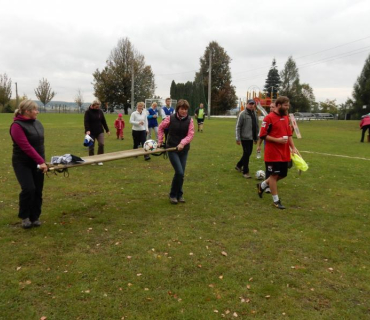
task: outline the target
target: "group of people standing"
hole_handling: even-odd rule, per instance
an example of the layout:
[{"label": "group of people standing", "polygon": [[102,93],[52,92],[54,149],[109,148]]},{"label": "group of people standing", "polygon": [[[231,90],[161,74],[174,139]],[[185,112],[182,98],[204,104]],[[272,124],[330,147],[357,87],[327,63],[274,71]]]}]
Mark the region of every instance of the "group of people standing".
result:
[{"label": "group of people standing", "polygon": [[[21,225],[24,229],[41,226],[40,214],[42,210],[44,175],[49,169],[45,161],[44,128],[41,122],[37,120],[38,110],[37,104],[31,100],[23,100],[15,111],[13,122],[10,127],[10,135],[13,142],[12,164],[17,179],[21,187],[21,191],[19,195],[19,206],[18,217],[22,220]],[[153,124],[154,130],[160,146],[166,141],[167,148],[176,147],[176,152],[170,152],[168,156],[175,172],[172,181],[169,196],[170,203],[174,204],[186,202],[183,196],[183,184],[187,157],[194,134],[193,120],[188,114],[190,106],[186,100],[179,100],[175,109],[170,105],[170,99],[166,99],[166,107],[162,108],[163,120],[158,127],[157,120],[156,104],[148,114],[143,113],[144,103],[139,102],[136,111],[131,115],[130,122],[133,126],[132,131],[134,143],[134,149],[144,144],[148,130],[148,121]],[[109,136],[110,132],[104,114],[100,107],[100,102],[96,99],[85,113],[84,119],[85,133],[98,142],[98,154],[104,154],[104,129]],[[123,130],[122,115],[119,115],[115,123],[117,131],[117,139],[123,139]],[[89,156],[94,156],[94,145],[90,145],[89,150]]]}]

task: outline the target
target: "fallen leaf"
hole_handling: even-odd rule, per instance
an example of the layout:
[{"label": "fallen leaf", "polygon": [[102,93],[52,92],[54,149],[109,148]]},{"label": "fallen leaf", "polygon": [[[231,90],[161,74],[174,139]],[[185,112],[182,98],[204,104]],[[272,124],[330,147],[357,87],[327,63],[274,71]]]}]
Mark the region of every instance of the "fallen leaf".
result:
[{"label": "fallen leaf", "polygon": [[228,256],[228,254],[224,251],[223,251],[220,253],[224,256]]},{"label": "fallen leaf", "polygon": [[48,318],[45,316],[43,316],[39,319],[42,320],[46,320]]},{"label": "fallen leaf", "polygon": [[18,271],[23,267],[17,267],[16,270]]},{"label": "fallen leaf", "polygon": [[213,310],[214,313],[218,313],[220,311],[216,310]]},{"label": "fallen leaf", "polygon": [[137,276],[139,277],[143,274],[140,273],[138,273]]},{"label": "fallen leaf", "polygon": [[248,290],[252,287],[249,285],[246,286]]},{"label": "fallen leaf", "polygon": [[267,298],[267,299],[271,297],[270,295],[266,295],[265,298]]},{"label": "fallen leaf", "polygon": [[235,311],[233,314],[234,317],[238,317],[238,315]]}]

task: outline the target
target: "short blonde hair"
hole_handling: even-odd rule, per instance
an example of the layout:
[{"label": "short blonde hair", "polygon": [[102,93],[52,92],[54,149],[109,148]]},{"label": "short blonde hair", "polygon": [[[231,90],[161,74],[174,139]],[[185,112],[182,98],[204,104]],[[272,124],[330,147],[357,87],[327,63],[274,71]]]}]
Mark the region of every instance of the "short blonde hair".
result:
[{"label": "short blonde hair", "polygon": [[137,105],[137,107],[140,106],[144,107],[145,103],[144,105],[144,102],[138,102]]},{"label": "short blonde hair", "polygon": [[154,105],[157,106],[157,102],[153,102],[152,105],[153,107]]},{"label": "short blonde hair", "polygon": [[92,102],[92,106],[97,105],[101,105],[101,102],[97,99],[96,99]]},{"label": "short blonde hair", "polygon": [[38,109],[38,106],[34,101],[30,100],[23,100],[19,105],[17,109],[15,110],[14,115],[15,116],[20,115],[24,115],[26,111],[31,111],[35,109]]}]

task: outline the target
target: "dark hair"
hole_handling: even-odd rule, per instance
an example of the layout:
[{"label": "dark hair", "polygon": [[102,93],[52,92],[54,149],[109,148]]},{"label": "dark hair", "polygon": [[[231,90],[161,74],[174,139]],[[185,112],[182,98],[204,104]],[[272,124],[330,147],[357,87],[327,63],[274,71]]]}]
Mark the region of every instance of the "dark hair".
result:
[{"label": "dark hair", "polygon": [[284,96],[280,96],[276,99],[275,104],[276,108],[278,105],[278,104],[283,105],[283,104],[288,102],[289,103],[290,101],[288,97]]},{"label": "dark hair", "polygon": [[187,100],[183,99],[181,99],[177,102],[176,109],[175,109],[177,113],[178,111],[181,107],[187,109],[187,111],[190,107],[190,106]]}]

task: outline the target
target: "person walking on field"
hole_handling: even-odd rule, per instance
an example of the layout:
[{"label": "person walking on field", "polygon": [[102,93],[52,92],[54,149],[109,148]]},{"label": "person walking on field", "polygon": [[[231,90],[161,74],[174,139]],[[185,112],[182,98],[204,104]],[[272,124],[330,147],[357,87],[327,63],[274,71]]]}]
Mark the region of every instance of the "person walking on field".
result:
[{"label": "person walking on field", "polygon": [[184,177],[188,153],[190,148],[190,143],[194,136],[194,128],[193,119],[188,116],[189,104],[187,100],[180,99],[177,104],[175,113],[163,120],[159,126],[158,133],[158,142],[161,146],[164,136],[164,130],[168,128],[168,140],[166,146],[169,147],[177,147],[177,152],[168,152],[168,157],[175,172],[172,182],[169,196],[169,200],[171,204],[185,203],[185,200],[183,196],[183,187]]},{"label": "person walking on field", "polygon": [[[94,141],[93,145],[89,147],[89,156],[93,156],[94,152],[95,140],[99,141],[98,142],[98,154],[104,154],[104,129],[109,136],[110,132],[103,112],[100,108],[101,104],[99,100],[94,100],[90,107],[89,107],[85,113],[84,118],[85,134],[89,135]],[[103,163],[99,161],[98,165],[103,165]]]},{"label": "person walking on field", "polygon": [[238,171],[243,173],[243,177],[247,179],[251,179],[251,175],[249,173],[249,164],[250,156],[253,150],[253,144],[256,144],[258,140],[258,136],[259,128],[257,116],[255,110],[255,103],[253,99],[247,101],[246,109],[241,112],[238,117],[236,125],[236,142],[238,145],[242,145],[243,151],[242,157],[240,159],[235,168]]},{"label": "person walking on field", "polygon": [[[164,105],[161,109],[161,113],[162,121],[168,117],[170,117],[175,111],[175,110],[171,105],[171,98],[166,98],[165,103],[165,107]],[[164,143],[166,143],[168,134],[168,129],[165,129],[164,132]]]},{"label": "person walking on field", "polygon": [[297,153],[292,137],[292,132],[289,123],[288,113],[289,107],[289,98],[281,95],[275,102],[275,108],[273,112],[268,114],[263,120],[260,133],[259,135],[261,139],[265,139],[266,141],[264,156],[266,170],[270,175],[265,181],[257,184],[257,191],[260,198],[262,198],[263,193],[268,186],[270,188],[274,206],[279,209],[285,209],[278,195],[277,182],[287,176],[288,164],[291,159],[291,152]]},{"label": "person walking on field", "polygon": [[124,139],[124,131],[125,123],[122,117],[122,113],[118,114],[118,118],[115,121],[114,125],[116,129],[116,133],[117,139],[125,140]]},{"label": "person walking on field", "polygon": [[10,134],[13,141],[13,146],[12,163],[16,177],[21,187],[21,192],[19,195],[19,211],[18,216],[22,221],[22,228],[27,229],[33,227],[37,227],[41,225],[40,217],[42,209],[43,198],[42,197],[44,181],[44,175],[48,170],[45,160],[44,137],[44,129],[41,123],[36,119],[38,114],[38,108],[36,103],[30,100],[25,100],[20,103],[19,107],[14,114],[14,120],[10,128]]},{"label": "person walking on field", "polygon": [[148,116],[147,114],[148,122],[148,128],[149,132],[147,136],[147,139],[152,139],[152,131],[154,131],[155,135],[155,140],[158,140],[158,120],[157,122],[158,114],[157,103],[155,102],[153,102],[151,108],[148,109]]},{"label": "person walking on field", "polygon": [[[133,112],[132,113],[130,117],[130,122],[132,125],[133,148],[134,149],[138,149],[139,145],[143,147],[146,140],[146,136],[148,132],[148,122],[147,115],[146,111],[142,110],[144,109],[144,102],[138,102],[137,105],[137,110]],[[145,154],[144,159],[146,160],[150,160],[150,156]]]},{"label": "person walking on field", "polygon": [[203,132],[203,127],[206,114],[205,112],[203,103],[200,103],[200,104],[199,108],[196,109],[194,113],[196,120],[197,118],[198,128],[198,132]]},{"label": "person walking on field", "polygon": [[370,134],[370,114],[364,116],[363,117],[360,123],[360,128],[362,129],[362,133],[361,140],[360,142],[364,142],[364,138],[365,136],[366,130],[369,130],[369,136]]}]

